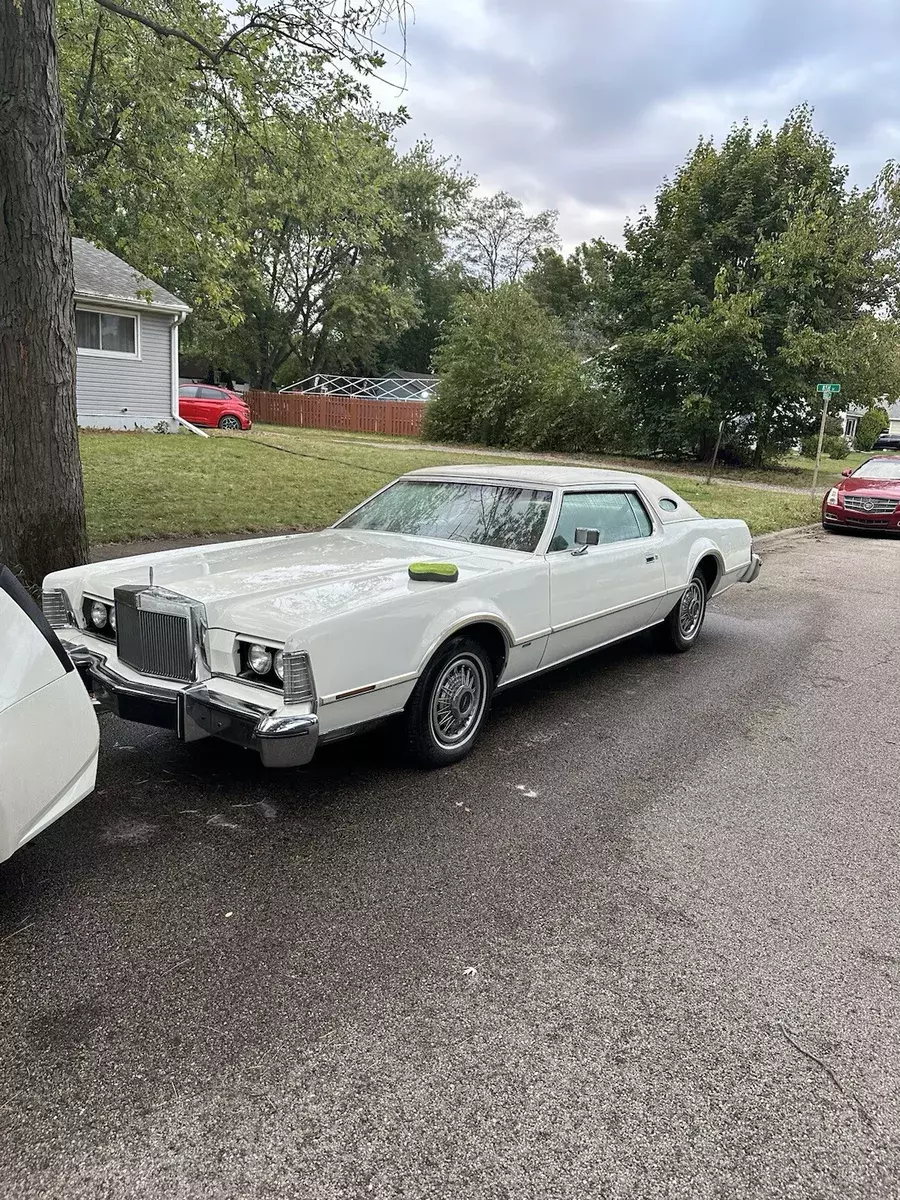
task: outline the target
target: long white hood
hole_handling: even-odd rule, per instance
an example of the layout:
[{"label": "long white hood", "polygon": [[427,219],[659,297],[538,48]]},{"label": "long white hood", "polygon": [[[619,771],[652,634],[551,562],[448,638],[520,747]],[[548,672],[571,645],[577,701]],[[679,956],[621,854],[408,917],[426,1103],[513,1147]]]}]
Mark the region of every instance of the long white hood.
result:
[{"label": "long white hood", "polygon": [[525,554],[495,548],[366,531],[329,529],[322,532],[226,543],[113,560],[49,576],[44,586],[64,586],[77,607],[85,593],[110,600],[117,585],[149,582],[152,567],[154,584],[204,603],[210,626],[248,634],[283,639],[293,632],[339,613],[374,605],[398,594],[437,586],[410,581],[407,568],[415,561],[449,561],[458,565],[461,582],[523,562]]}]

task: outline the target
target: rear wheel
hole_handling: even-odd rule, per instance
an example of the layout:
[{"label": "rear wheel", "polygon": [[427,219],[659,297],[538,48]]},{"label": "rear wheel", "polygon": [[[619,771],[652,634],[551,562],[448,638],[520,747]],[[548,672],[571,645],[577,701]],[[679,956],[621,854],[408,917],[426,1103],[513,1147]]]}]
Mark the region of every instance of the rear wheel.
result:
[{"label": "rear wheel", "polygon": [[660,636],[664,648],[672,652],[681,653],[690,650],[697,640],[705,618],[707,602],[707,586],[702,574],[697,572],[682,595],[680,600],[660,628]]},{"label": "rear wheel", "polygon": [[461,636],[449,640],[431,662],[414,689],[404,715],[407,752],[413,760],[423,767],[439,767],[458,762],[470,752],[486,720],[495,681],[490,659],[480,644],[472,638]]},{"label": "rear wheel", "polygon": [[221,430],[240,431],[242,427],[240,419],[234,415],[226,414],[219,419],[218,426]]}]

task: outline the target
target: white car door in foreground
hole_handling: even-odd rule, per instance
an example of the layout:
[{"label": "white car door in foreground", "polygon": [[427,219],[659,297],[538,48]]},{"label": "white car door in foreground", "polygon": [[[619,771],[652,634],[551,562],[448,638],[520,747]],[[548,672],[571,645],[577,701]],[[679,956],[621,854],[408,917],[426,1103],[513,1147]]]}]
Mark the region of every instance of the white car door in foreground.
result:
[{"label": "white car door in foreground", "polygon": [[0,566],[0,774],[0,863],[94,790],[97,766],[99,728],[93,707],[75,668],[42,614],[8,569]]}]

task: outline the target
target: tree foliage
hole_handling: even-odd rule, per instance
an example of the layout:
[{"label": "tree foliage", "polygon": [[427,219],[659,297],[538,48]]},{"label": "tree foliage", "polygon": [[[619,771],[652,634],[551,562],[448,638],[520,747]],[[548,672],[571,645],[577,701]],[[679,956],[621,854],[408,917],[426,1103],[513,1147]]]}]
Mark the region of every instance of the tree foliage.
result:
[{"label": "tree foliage", "polygon": [[532,269],[525,275],[525,282],[539,303],[560,320],[574,349],[593,358],[606,346],[615,323],[612,306],[611,273],[618,251],[603,239],[599,238],[581,245],[567,258],[551,247],[538,250]]},{"label": "tree foliage", "polygon": [[348,115],[334,122],[309,122],[298,150],[296,128],[286,135],[270,130],[263,150],[255,143],[242,143],[236,174],[241,186],[234,202],[234,227],[241,247],[234,261],[234,295],[240,318],[236,327],[221,332],[217,357],[255,384],[268,388],[288,363],[295,379],[328,369],[345,370],[353,364],[371,366],[379,346],[412,326],[422,313],[415,274],[442,256],[442,238],[465,182],[424,143],[400,156],[392,144],[390,122]]},{"label": "tree foliage", "polygon": [[899,387],[896,327],[885,317],[893,308],[897,280],[891,180],[863,192],[846,189],[846,171],[835,163],[832,144],[813,130],[809,110],[798,109],[776,134],[766,128],[755,134],[747,123],[733,129],[720,149],[703,140],[676,175],[659,190],[654,210],[626,228],[626,249],[613,263],[613,304],[620,321],[613,358],[638,450],[703,454],[711,447],[719,420],[726,419],[732,444],[752,449],[756,462],[781,451],[812,421],[816,380],[841,378],[847,400],[868,403],[872,396]]},{"label": "tree foliage", "polygon": [[501,191],[491,196],[475,196],[464,212],[455,235],[455,255],[466,271],[491,291],[503,284],[520,280],[541,250],[560,245],[556,228],[558,213],[549,209],[533,215],[526,213],[521,201]]},{"label": "tree foliage", "polygon": [[578,356],[569,348],[562,327],[521,284],[505,284],[492,291],[477,291],[457,298],[434,360],[441,379],[437,397],[429,404],[425,434],[429,437],[499,446],[516,445],[540,448],[558,444],[573,421],[573,410],[583,407],[586,390]]},{"label": "tree foliage", "polygon": [[[75,231],[112,250],[187,300],[195,310],[184,332],[184,347],[259,385],[270,386],[281,369],[297,375],[374,362],[379,344],[397,339],[423,312],[417,283],[443,255],[443,239],[469,184],[424,143],[400,156],[392,137],[403,116],[385,118],[371,109],[359,76],[326,59],[344,37],[338,20],[349,20],[349,6],[327,3],[329,21],[316,40],[308,26],[291,38],[276,35],[293,9],[248,9],[230,17],[212,0],[175,0],[171,8],[152,10],[152,21],[175,23],[183,34],[161,37],[146,25],[77,0],[64,0],[61,26]],[[348,39],[349,66],[374,68],[379,59]],[[203,55],[195,45],[223,47],[229,29],[233,50]],[[369,3],[358,10],[368,20],[377,6]]]}]

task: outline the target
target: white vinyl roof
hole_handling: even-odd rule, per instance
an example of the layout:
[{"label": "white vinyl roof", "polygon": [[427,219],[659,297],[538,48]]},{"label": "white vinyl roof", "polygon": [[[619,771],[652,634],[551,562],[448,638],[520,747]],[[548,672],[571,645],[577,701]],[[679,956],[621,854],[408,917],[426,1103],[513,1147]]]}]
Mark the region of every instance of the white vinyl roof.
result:
[{"label": "white vinyl roof", "polygon": [[659,481],[641,474],[608,469],[577,467],[549,462],[541,465],[504,466],[488,463],[483,465],[439,466],[418,469],[407,473],[404,478],[416,479],[453,480],[526,486],[551,489],[559,488],[613,486],[637,486],[657,507],[660,500],[667,499],[676,502],[675,510],[658,509],[657,514],[665,523],[701,518],[700,514],[683,498]]}]

